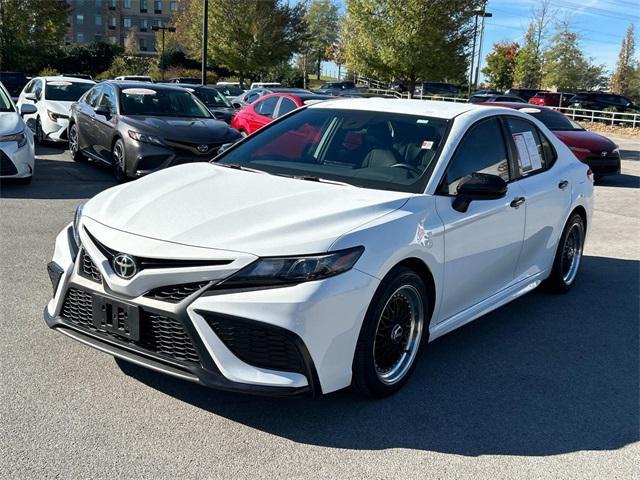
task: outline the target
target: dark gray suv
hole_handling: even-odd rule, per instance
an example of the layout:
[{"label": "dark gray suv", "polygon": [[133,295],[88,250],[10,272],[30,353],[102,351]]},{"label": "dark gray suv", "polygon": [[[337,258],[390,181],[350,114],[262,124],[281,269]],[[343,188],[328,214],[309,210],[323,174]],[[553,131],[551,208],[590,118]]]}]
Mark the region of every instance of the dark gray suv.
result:
[{"label": "dark gray suv", "polygon": [[216,155],[220,146],[237,141],[241,138],[240,134],[224,122],[215,119],[204,104],[191,93],[181,87],[137,82],[106,81],[96,85],[71,106],[69,125],[69,147],[74,160],[81,161],[90,158],[112,165],[115,177],[120,181],[144,175],[163,168],[184,163],[209,160]]}]

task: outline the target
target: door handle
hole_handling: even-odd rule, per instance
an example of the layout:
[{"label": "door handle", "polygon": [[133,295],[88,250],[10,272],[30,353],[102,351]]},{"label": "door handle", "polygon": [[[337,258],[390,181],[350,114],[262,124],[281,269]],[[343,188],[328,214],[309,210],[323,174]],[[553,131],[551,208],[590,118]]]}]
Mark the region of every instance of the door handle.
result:
[{"label": "door handle", "polygon": [[510,204],[510,206],[513,208],[517,208],[521,205],[525,203],[525,197],[516,197]]},{"label": "door handle", "polygon": [[558,188],[562,190],[566,189],[569,184],[570,183],[566,180],[562,180],[558,185]]}]

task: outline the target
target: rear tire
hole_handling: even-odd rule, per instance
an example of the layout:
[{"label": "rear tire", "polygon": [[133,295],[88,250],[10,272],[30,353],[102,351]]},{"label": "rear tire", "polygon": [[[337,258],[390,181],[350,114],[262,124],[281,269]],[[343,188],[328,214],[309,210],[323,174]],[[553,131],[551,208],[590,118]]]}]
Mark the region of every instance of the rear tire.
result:
[{"label": "rear tire", "polygon": [[128,177],[126,173],[126,165],[125,148],[124,143],[121,139],[117,139],[112,148],[112,153],[113,171],[115,179],[119,182],[124,182],[128,180]]},{"label": "rear tire", "polygon": [[398,391],[407,381],[415,366],[415,361],[422,339],[424,329],[428,327],[427,315],[429,311],[427,293],[423,280],[412,270],[405,267],[397,267],[385,277],[373,298],[364,320],[359,337],[353,362],[353,386],[362,394],[369,397],[385,397]]},{"label": "rear tire", "polygon": [[85,162],[86,158],[84,154],[80,151],[79,144],[79,132],[76,124],[74,122],[69,128],[69,148],[72,158],[76,162]]},{"label": "rear tire", "polygon": [[576,281],[584,247],[585,233],[584,221],[579,214],[574,213],[567,222],[559,241],[551,273],[544,283],[545,287],[550,291],[554,293],[566,293],[572,288]]}]

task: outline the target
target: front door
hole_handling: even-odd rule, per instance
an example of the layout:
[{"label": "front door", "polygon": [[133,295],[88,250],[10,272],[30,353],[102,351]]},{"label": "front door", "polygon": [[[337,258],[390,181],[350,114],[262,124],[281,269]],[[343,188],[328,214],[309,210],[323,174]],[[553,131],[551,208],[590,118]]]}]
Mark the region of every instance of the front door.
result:
[{"label": "front door", "polygon": [[458,184],[464,176],[476,172],[498,175],[508,182],[511,180],[511,169],[501,125],[495,116],[481,121],[470,128],[451,160],[436,196],[436,209],[444,225],[445,253],[443,296],[438,320],[443,321],[484,300],[514,283],[514,273],[522,247],[525,224],[525,208],[516,201],[524,195],[517,182],[508,184],[508,191],[505,197],[495,200],[473,200],[466,212],[459,212],[452,207]]},{"label": "front door", "polygon": [[113,87],[109,85],[105,85],[101,96],[97,104],[108,108],[110,113],[106,114],[96,113],[94,119],[95,130],[94,147],[94,151],[103,159],[107,161],[111,161],[111,145],[114,131],[116,127],[115,123],[117,118],[116,105],[116,96]]}]

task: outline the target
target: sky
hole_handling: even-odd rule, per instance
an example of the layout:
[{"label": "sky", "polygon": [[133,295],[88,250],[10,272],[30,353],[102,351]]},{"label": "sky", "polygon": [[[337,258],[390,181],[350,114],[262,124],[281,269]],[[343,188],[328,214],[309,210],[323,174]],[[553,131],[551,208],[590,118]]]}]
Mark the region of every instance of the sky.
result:
[{"label": "sky", "polygon": [[[611,73],[614,69],[622,40],[630,23],[634,23],[637,47],[636,56],[640,58],[640,0],[550,0],[550,7],[557,21],[568,21],[572,30],[576,31],[579,35],[581,46],[586,57],[591,58],[597,64],[604,64]],[[482,62],[494,44],[502,40],[513,40],[521,43],[528,24],[532,9],[540,5],[540,0],[488,0],[487,11],[492,13],[494,17],[485,19],[485,31],[482,54]],[[323,66],[328,74],[337,75],[337,67],[331,62],[326,62]],[[345,0],[336,0],[344,12]],[[550,34],[553,34],[553,23],[550,27]]]}]

